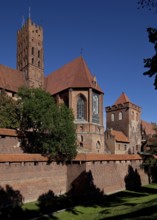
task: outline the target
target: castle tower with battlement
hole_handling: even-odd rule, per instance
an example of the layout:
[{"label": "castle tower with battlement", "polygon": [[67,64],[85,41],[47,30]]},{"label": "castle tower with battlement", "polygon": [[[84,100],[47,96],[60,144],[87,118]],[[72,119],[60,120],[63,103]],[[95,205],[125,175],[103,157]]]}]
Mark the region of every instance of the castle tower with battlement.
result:
[{"label": "castle tower with battlement", "polygon": [[141,129],[140,125],[141,121],[141,108],[138,106],[132,103],[126,95],[127,94],[123,93],[121,95],[114,104],[114,105],[106,107],[106,128],[109,129],[113,129],[116,131],[122,131],[127,138],[128,136],[130,153],[134,153],[138,151],[138,150],[141,145]]},{"label": "castle tower with battlement", "polygon": [[43,48],[43,31],[42,27],[39,26],[32,22],[30,18],[29,18],[19,31],[17,33],[17,70],[19,70],[23,72],[25,76],[27,83],[29,87],[43,87],[44,85],[44,69]]}]

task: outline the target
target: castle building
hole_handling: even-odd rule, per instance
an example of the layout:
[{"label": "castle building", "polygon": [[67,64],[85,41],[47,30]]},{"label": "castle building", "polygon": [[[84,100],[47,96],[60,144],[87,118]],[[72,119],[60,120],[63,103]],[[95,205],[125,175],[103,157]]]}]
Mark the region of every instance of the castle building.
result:
[{"label": "castle building", "polygon": [[16,97],[19,88],[23,86],[28,87],[41,87],[50,93],[54,98],[58,104],[63,103],[73,110],[77,132],[77,137],[78,151],[83,152],[104,152],[104,137],[103,114],[103,92],[97,82],[96,77],[92,75],[85,61],[82,56],[77,58],[55,71],[44,77],[43,33],[43,28],[33,23],[30,17],[17,33],[17,70],[1,65],[0,66],[0,90],[4,90],[12,97]]},{"label": "castle building", "polygon": [[[115,145],[115,149],[112,144],[112,152],[127,153],[136,153],[140,151],[141,145],[141,108],[131,102],[125,93],[122,93],[115,103],[111,106],[106,107],[106,128],[107,128],[105,136],[106,143],[107,149],[110,145],[111,148],[110,140],[114,135],[116,142],[117,140],[116,136],[121,136],[121,141],[119,141],[118,145],[119,146]],[[111,134],[111,136],[108,135]]]},{"label": "castle building", "polygon": [[30,18],[27,21],[17,33],[17,70],[19,70],[23,72],[26,80],[29,87],[44,87],[44,70],[43,49],[43,28],[33,23]]}]

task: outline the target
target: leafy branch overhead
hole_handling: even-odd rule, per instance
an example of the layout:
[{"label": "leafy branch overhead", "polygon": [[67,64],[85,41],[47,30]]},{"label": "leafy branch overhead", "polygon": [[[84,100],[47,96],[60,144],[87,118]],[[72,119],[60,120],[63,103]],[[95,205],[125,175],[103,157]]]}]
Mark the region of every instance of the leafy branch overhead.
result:
[{"label": "leafy branch overhead", "polygon": [[147,28],[148,35],[149,39],[149,43],[150,42],[154,44],[155,54],[152,58],[150,58],[144,59],[144,66],[145,68],[149,68],[149,70],[148,70],[142,74],[147,75],[150,77],[154,76],[154,86],[156,90],[157,88],[157,29],[153,28]]},{"label": "leafy branch overhead", "polygon": [[146,8],[145,7],[149,9],[150,10],[151,10],[157,7],[157,0],[139,0],[138,3],[138,9],[142,8]]}]

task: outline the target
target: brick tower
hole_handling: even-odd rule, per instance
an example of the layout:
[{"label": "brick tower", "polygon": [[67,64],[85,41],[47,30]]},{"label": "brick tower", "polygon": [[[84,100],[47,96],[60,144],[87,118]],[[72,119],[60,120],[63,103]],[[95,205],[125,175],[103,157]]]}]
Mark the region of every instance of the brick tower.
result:
[{"label": "brick tower", "polygon": [[44,85],[44,71],[43,50],[43,28],[33,23],[30,18],[26,21],[26,22],[22,27],[17,33],[17,69],[23,72],[27,81],[29,87],[43,87]]},{"label": "brick tower", "polygon": [[117,131],[121,131],[128,137],[129,141],[130,153],[135,153],[140,149],[141,143],[141,135],[140,124],[141,108],[138,106],[132,103],[126,95],[127,94],[123,93],[121,95],[114,104],[114,105],[106,107],[106,127],[107,129],[111,129],[111,128]]}]

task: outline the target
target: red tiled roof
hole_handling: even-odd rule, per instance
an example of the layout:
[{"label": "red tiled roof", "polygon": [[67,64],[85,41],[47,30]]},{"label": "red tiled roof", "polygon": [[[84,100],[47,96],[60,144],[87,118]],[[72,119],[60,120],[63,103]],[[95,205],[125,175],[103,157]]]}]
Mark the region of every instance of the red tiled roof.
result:
[{"label": "red tiled roof", "polygon": [[17,134],[16,130],[12,129],[0,128],[0,135],[11,136],[17,136]]},{"label": "red tiled roof", "polygon": [[124,133],[121,131],[117,131],[112,129],[111,132],[112,135],[115,136],[116,141],[121,142],[128,142],[129,144],[129,140],[128,137],[126,137]]},{"label": "red tiled roof", "polygon": [[20,87],[25,86],[26,86],[26,82],[24,76],[22,72],[5,66],[0,64],[0,88],[2,88],[13,92],[17,92]]},{"label": "red tiled roof", "polygon": [[150,135],[153,136],[151,135],[156,134],[155,130],[153,130],[153,125],[151,123],[141,120],[142,130],[145,130],[146,135]]},{"label": "red tiled roof", "polygon": [[52,94],[53,95],[59,92],[69,88],[92,88],[102,93],[103,93],[101,89],[96,82],[96,84],[93,83],[94,78],[90,72],[83,58],[81,57],[78,58],[70,62],[57,70],[46,77],[45,84],[46,90]]},{"label": "red tiled roof", "polygon": [[131,102],[130,101],[126,94],[123,92],[114,104],[115,105],[122,104],[127,102]]}]

